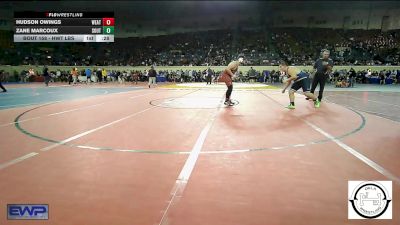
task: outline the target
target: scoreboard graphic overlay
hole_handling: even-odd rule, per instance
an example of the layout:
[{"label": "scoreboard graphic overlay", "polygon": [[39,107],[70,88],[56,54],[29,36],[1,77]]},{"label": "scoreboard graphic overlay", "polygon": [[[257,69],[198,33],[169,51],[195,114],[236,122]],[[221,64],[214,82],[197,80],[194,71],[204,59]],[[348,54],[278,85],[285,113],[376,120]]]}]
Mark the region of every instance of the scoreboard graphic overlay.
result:
[{"label": "scoreboard graphic overlay", "polygon": [[115,24],[113,12],[38,12],[26,11],[24,12],[14,12],[14,20],[15,24],[14,31],[14,42],[114,42],[114,24]]}]

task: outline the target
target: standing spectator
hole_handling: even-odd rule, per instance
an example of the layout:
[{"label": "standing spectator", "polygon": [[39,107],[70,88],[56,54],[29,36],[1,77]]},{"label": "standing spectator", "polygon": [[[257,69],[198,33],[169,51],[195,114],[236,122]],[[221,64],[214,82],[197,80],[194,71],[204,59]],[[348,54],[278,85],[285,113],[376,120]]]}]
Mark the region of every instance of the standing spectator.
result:
[{"label": "standing spectator", "polygon": [[71,72],[72,80],[73,80],[73,84],[74,86],[77,82],[78,76],[78,69],[77,68],[73,68]]},{"label": "standing spectator", "polygon": [[367,78],[370,78],[372,74],[372,73],[371,69],[368,69],[367,72],[366,76],[367,74]]},{"label": "standing spectator", "polygon": [[210,67],[208,67],[208,70],[207,68],[206,73],[207,85],[210,84],[211,86],[212,78],[214,76],[214,72],[212,71]]},{"label": "standing spectator", "polygon": [[90,68],[86,68],[85,73],[87,80],[86,84],[90,83],[91,81],[91,76],[92,72]]},{"label": "standing spectator", "polygon": [[384,85],[385,83],[385,71],[380,71],[379,76],[380,81],[380,85]]},{"label": "standing spectator", "polygon": [[178,70],[176,74],[177,76],[177,78],[181,84],[182,81],[182,75],[183,77],[182,72],[183,74],[182,70]]},{"label": "standing spectator", "polygon": [[103,79],[102,78],[102,70],[99,68],[98,67],[96,74],[97,78],[99,83],[101,83]]},{"label": "standing spectator", "polygon": [[47,87],[50,80],[50,75],[48,71],[48,67],[46,66],[44,66],[43,72],[44,80],[46,87]]},{"label": "standing spectator", "polygon": [[3,91],[1,92],[7,92],[7,91],[3,85],[2,86],[2,81],[4,78],[4,72],[2,69],[0,72],[0,87]]},{"label": "standing spectator", "polygon": [[104,82],[107,83],[107,73],[106,69],[103,68],[101,72],[102,77]]},{"label": "standing spectator", "polygon": [[397,76],[397,74],[395,70],[391,70],[393,71],[390,73],[391,84],[396,84],[397,82],[396,74]]},{"label": "standing spectator", "polygon": [[156,75],[157,75],[156,71],[155,71],[153,66],[151,66],[151,68],[148,72],[149,81],[148,85],[150,89],[151,85],[152,84],[156,84]]},{"label": "standing spectator", "polygon": [[271,72],[271,84],[276,82],[277,77],[279,77],[279,75],[277,71],[273,70]]},{"label": "standing spectator", "polygon": [[148,72],[146,68],[143,73],[144,79],[148,81],[149,81],[148,76]]},{"label": "standing spectator", "polygon": [[372,73],[371,69],[368,69],[367,72],[364,77],[365,77],[365,81],[367,81],[364,83],[369,83],[369,79],[372,75]]},{"label": "standing spectator", "polygon": [[396,73],[397,73],[396,76],[397,84],[399,84],[400,82],[400,70],[397,70]]},{"label": "standing spectator", "polygon": [[349,76],[349,87],[354,87],[354,85],[356,78],[356,73],[354,69],[352,67],[349,72],[350,73]]},{"label": "standing spectator", "polygon": [[386,79],[391,79],[391,72],[392,71],[388,70],[385,75],[385,84],[388,82],[391,82],[389,81],[390,80],[386,81]]},{"label": "standing spectator", "polygon": [[248,72],[248,76],[249,82],[254,82],[256,79],[256,71],[252,68],[254,67],[250,67],[249,71]]},{"label": "standing spectator", "polygon": [[175,83],[176,82],[177,72],[176,71],[172,71],[171,74],[171,81]]},{"label": "standing spectator", "polygon": [[193,70],[189,70],[188,74],[190,82],[191,81],[193,80]]},{"label": "standing spectator", "polygon": [[268,70],[264,70],[263,73],[263,83],[267,83],[269,78],[269,71]]}]

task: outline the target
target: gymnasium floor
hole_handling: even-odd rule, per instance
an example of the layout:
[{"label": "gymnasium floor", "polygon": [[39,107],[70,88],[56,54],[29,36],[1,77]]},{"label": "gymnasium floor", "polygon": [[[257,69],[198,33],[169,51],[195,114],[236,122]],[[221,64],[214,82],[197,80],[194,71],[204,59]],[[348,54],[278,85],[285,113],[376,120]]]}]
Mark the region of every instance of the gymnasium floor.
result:
[{"label": "gymnasium floor", "polygon": [[[73,87],[53,84],[47,89],[41,84],[8,85],[9,92],[0,94],[0,204],[3,211],[0,215],[0,224],[115,225],[173,225],[251,225],[280,224],[285,225],[400,224],[400,87],[361,86],[353,89],[337,89],[328,87],[325,100],[318,110],[300,94],[296,96],[296,110],[284,109],[288,102],[287,94],[282,94],[280,89],[234,89],[233,96],[240,104],[228,108],[222,104],[225,88],[182,87],[149,89],[142,85],[81,85]],[[347,220],[348,180],[393,180],[393,220]],[[49,221],[12,221],[6,219],[6,204],[49,203]]]}]

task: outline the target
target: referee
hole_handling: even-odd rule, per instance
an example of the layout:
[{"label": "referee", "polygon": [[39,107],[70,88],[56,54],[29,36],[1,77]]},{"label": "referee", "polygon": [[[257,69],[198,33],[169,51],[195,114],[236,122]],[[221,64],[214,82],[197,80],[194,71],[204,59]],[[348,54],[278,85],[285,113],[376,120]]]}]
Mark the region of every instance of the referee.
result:
[{"label": "referee", "polygon": [[[333,66],[333,61],[330,57],[329,59],[330,53],[330,51],[326,49],[325,48],[322,52],[322,58],[320,58],[316,61],[314,65],[314,69],[316,69],[316,73],[315,74],[312,82],[311,93],[313,93],[313,95],[318,84],[320,85],[318,98],[320,102],[321,101],[323,96],[324,87],[327,79],[328,79],[329,75],[332,70]],[[309,97],[305,99],[309,100]]]}]

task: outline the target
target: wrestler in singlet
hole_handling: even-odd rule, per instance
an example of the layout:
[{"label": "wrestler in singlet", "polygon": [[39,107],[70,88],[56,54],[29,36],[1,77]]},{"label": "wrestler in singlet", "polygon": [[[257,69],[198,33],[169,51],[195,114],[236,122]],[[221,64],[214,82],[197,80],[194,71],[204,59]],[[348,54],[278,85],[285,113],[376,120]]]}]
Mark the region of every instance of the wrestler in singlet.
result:
[{"label": "wrestler in singlet", "polygon": [[[221,74],[220,77],[220,81],[224,82],[227,86],[227,87],[231,85],[232,85],[233,79],[231,75],[228,72],[227,73],[225,69]],[[237,67],[236,69],[232,69],[231,71],[234,75],[237,71]]]},{"label": "wrestler in singlet", "polygon": [[[300,89],[301,87],[304,95],[313,100],[314,100],[314,104],[315,108],[319,108],[320,104],[318,99],[314,94],[310,93],[310,83],[309,74],[294,66],[289,66],[289,63],[285,61],[282,61],[279,66],[279,70],[284,73],[288,75],[289,78],[285,81],[286,85],[282,91],[283,94],[287,88],[291,85],[291,90],[290,88],[289,95],[290,103],[288,107],[287,108],[291,109],[295,109],[295,105],[294,101],[295,97],[294,93]],[[290,84],[293,83],[292,85]]]},{"label": "wrestler in singlet", "polygon": [[220,77],[220,81],[224,82],[228,88],[226,92],[226,98],[224,104],[227,105],[232,106],[235,104],[231,102],[230,97],[232,93],[233,87],[232,80],[233,82],[233,76],[238,70],[240,63],[244,60],[241,58],[240,57],[238,61],[232,61],[232,62],[228,64],[227,68],[221,73]]}]

